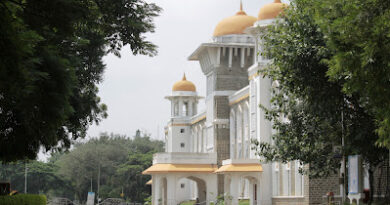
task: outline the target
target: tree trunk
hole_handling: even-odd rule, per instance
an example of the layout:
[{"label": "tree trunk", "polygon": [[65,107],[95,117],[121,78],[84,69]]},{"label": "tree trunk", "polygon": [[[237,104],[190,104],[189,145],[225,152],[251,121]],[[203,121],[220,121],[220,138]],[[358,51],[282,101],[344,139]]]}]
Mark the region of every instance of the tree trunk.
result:
[{"label": "tree trunk", "polygon": [[369,178],[370,194],[370,198],[368,202],[369,205],[371,205],[374,200],[374,190],[375,192],[374,188],[375,190],[374,185],[374,173],[373,168],[371,164],[369,164],[369,170],[368,168]]}]

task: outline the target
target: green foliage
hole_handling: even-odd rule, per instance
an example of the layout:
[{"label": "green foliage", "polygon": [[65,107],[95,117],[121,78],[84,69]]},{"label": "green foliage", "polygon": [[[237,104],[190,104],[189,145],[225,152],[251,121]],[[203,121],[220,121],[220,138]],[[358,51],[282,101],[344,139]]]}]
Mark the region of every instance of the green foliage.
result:
[{"label": "green foliage", "polygon": [[45,195],[26,194],[16,194],[18,195],[10,196],[0,196],[0,205],[46,205],[46,202],[47,200]]},{"label": "green foliage", "polygon": [[[152,164],[152,157],[154,153],[163,151],[163,141],[151,140],[147,135],[128,138],[124,136],[104,134],[98,138],[94,138],[86,142],[76,144],[70,152],[53,152],[47,163],[36,161],[31,161],[27,163],[28,173],[28,193],[45,194],[48,198],[57,197],[64,197],[72,200],[77,199],[82,202],[86,200],[88,191],[90,191],[90,184],[92,178],[93,186],[93,190],[97,195],[97,187],[99,171],[100,168],[100,184],[99,197],[103,199],[108,198],[119,198],[123,188],[124,197],[127,201],[142,202],[150,194],[150,187],[145,184],[151,177],[140,173]],[[2,164],[0,167],[0,181],[10,181],[12,190],[24,191],[24,184],[25,162]]]},{"label": "green foliage", "polygon": [[[273,121],[273,128],[279,131],[273,136],[274,144],[255,142],[258,154],[269,161],[278,161],[285,162],[298,160],[303,164],[308,164],[311,169],[300,169],[312,177],[324,177],[336,172],[340,166],[340,158],[344,151],[345,155],[354,154],[361,154],[367,163],[374,167],[387,156],[386,150],[375,147],[378,136],[375,132],[375,118],[360,102],[361,97],[358,93],[352,94],[343,93],[343,87],[345,79],[331,80],[327,74],[329,67],[327,63],[334,54],[332,50],[328,48],[326,37],[315,21],[315,5],[313,0],[294,0],[281,19],[273,26],[269,27],[262,37],[264,41],[265,49],[263,56],[272,56],[272,63],[260,72],[266,76],[277,82],[272,90],[273,96],[270,109],[260,106],[265,110],[267,118]],[[341,147],[342,135],[345,139],[345,145],[344,150],[336,149]]]},{"label": "green foliage", "polygon": [[[27,163],[27,165],[23,162],[4,164],[0,166],[0,180],[5,181],[11,182],[11,189],[16,190],[20,192],[24,192],[24,186],[25,166],[27,166],[28,172],[27,178],[28,180],[27,187],[28,193],[35,194],[39,194],[44,193],[49,196],[53,195],[71,197],[73,196],[66,194],[71,191],[70,183],[66,181],[57,175],[58,169],[59,167],[52,162],[46,163],[38,161],[31,161]],[[58,189],[59,186],[62,189]]]},{"label": "green foliage", "polygon": [[69,153],[60,158],[56,163],[60,168],[58,174],[63,177],[71,183],[75,194],[80,201],[86,200],[86,193],[90,190],[90,183],[92,178],[93,184],[93,189],[97,194],[97,184],[100,166],[100,183],[99,198],[119,198],[123,188],[126,199],[130,201],[141,202],[148,196],[150,189],[145,183],[150,180],[150,176],[142,175],[142,171],[151,166],[153,153],[163,151],[163,142],[151,140],[148,136],[135,136],[132,140],[123,136],[111,135],[112,136],[102,135],[100,138],[91,140],[85,143],[80,144],[76,144],[74,149]]},{"label": "green foliage", "polygon": [[330,0],[326,0],[316,4],[317,13],[316,18],[317,23],[324,33],[327,45],[333,54],[326,62],[329,67],[327,74],[333,82],[343,79],[342,87],[344,92],[349,95],[359,95],[359,103],[375,117],[376,132],[379,134],[378,144],[385,147],[390,148],[390,86],[389,82],[390,74],[389,70],[390,68],[390,2],[379,0],[350,0],[346,1]]},{"label": "green foliage", "polygon": [[151,19],[159,14],[160,8],[154,4],[139,0],[112,1],[108,0],[6,0],[0,2],[0,143],[0,161],[13,161],[23,159],[35,159],[41,145],[47,150],[69,148],[72,140],[85,136],[88,126],[92,123],[97,123],[107,116],[106,107],[97,95],[98,90],[96,85],[101,82],[105,66],[102,60],[103,56],[110,52],[118,56],[122,47],[129,45],[133,53],[152,56],[156,54],[156,46],[145,40],[144,34],[155,30]]}]

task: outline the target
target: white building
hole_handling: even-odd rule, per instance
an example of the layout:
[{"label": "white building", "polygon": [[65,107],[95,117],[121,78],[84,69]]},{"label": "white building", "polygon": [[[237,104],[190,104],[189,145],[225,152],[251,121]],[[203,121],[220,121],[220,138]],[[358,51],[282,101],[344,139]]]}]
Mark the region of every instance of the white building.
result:
[{"label": "white building", "polygon": [[[270,142],[273,130],[270,121],[266,120],[263,111],[258,105],[270,106],[271,90],[272,83],[270,79],[258,76],[258,72],[271,61],[258,55],[262,48],[259,36],[264,27],[273,23],[276,17],[287,5],[277,0],[261,8],[257,17],[248,16],[241,8],[235,15],[226,18],[219,22],[214,31],[212,42],[203,43],[189,56],[189,60],[198,61],[203,72],[207,79],[207,90],[205,98],[206,110],[198,113],[197,105],[200,98],[197,94],[195,85],[184,76],[182,80],[174,84],[171,95],[166,97],[171,103],[171,116],[166,129],[166,152],[155,154],[152,166],[142,173],[152,175],[152,204],[175,205],[187,200],[197,200],[203,204],[208,204],[216,200],[217,196],[224,195],[226,203],[236,205],[240,199],[249,199],[251,204],[267,205],[272,204],[312,204],[320,201],[326,192],[319,190],[318,181],[311,183],[309,179],[298,173],[299,163],[293,162],[282,164],[277,162],[270,164],[260,163],[260,160],[251,149],[251,140],[255,139],[262,142]],[[338,183],[333,178],[326,180],[330,187],[326,190],[337,193]]]}]

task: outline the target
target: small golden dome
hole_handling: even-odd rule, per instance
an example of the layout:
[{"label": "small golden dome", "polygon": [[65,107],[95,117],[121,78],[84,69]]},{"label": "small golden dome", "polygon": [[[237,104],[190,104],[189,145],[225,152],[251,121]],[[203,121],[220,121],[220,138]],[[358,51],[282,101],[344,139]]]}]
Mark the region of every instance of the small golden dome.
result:
[{"label": "small golden dome", "polygon": [[177,82],[173,85],[172,91],[189,91],[196,92],[196,88],[194,84],[190,81],[188,81],[187,82],[186,77],[184,73],[182,80]]},{"label": "small golden dome", "polygon": [[254,22],[256,22],[256,18],[252,16],[249,16],[243,11],[242,6],[242,2],[240,5],[240,11],[237,12],[235,16],[228,17],[219,22],[216,27],[213,34],[214,37],[232,34],[243,34],[243,31],[248,27],[253,26]]},{"label": "small golden dome", "polygon": [[280,0],[274,0],[274,2],[272,3],[267,4],[261,8],[258,14],[258,20],[274,19],[275,18],[288,6],[287,4],[283,3],[282,4]]}]

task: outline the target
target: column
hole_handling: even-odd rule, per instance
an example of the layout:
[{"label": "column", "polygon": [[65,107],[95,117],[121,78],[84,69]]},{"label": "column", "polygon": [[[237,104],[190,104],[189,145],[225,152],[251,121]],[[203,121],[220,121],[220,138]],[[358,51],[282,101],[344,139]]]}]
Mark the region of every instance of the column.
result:
[{"label": "column", "polygon": [[211,175],[208,175],[207,178],[209,180],[206,180],[206,188],[207,194],[206,192],[207,203],[205,204],[209,205],[212,200],[215,204],[217,198],[218,190],[217,175],[215,174]]},{"label": "column", "polygon": [[156,205],[160,204],[158,202],[160,197],[161,191],[161,181],[160,177],[156,176],[157,175],[152,175],[152,205]]},{"label": "column", "polygon": [[268,164],[262,164],[263,171],[261,174],[260,182],[258,182],[258,184],[257,189],[258,187],[257,193],[258,197],[257,198],[257,203],[263,205],[268,205],[272,204],[272,179],[271,181],[272,175],[272,164],[270,163],[266,163]]},{"label": "column", "polygon": [[230,190],[231,204],[234,205],[238,205],[239,190],[240,176],[234,173],[231,176],[231,183]]},{"label": "column", "polygon": [[193,100],[190,100],[186,103],[188,103],[188,116],[193,116],[194,115],[193,110]]},{"label": "column", "polygon": [[254,203],[254,188],[255,184],[253,183],[254,181],[255,180],[251,179],[249,181],[249,191],[248,189],[249,193],[249,205],[253,205]]},{"label": "column", "polygon": [[242,111],[239,106],[239,108],[236,113],[236,126],[237,124],[236,131],[236,137],[235,135],[236,141],[235,145],[236,149],[236,157],[237,159],[243,157],[241,156],[242,146]]},{"label": "column", "polygon": [[168,175],[167,178],[167,205],[177,205],[176,198],[176,186],[177,182],[176,181],[176,177],[173,175]]},{"label": "column", "polygon": [[230,113],[230,158],[233,159],[235,158],[235,144],[236,144],[235,140],[236,132],[235,134],[236,129],[235,124],[236,122],[235,117],[235,113],[233,108]]},{"label": "column", "polygon": [[177,100],[179,101],[178,104],[179,104],[179,108],[178,111],[179,111],[178,116],[183,116],[183,100],[181,99]]}]

